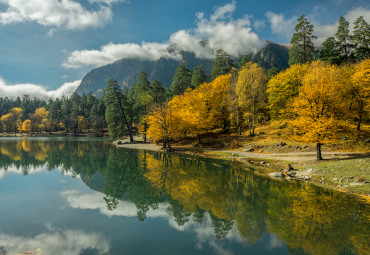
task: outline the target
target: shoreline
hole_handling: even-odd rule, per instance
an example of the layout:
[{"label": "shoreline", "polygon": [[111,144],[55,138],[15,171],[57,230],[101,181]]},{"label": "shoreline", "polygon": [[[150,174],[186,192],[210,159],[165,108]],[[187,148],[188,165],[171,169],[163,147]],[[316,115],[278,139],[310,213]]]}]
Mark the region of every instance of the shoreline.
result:
[{"label": "shoreline", "polygon": [[[267,171],[263,175],[267,177],[274,178],[268,175],[275,172],[281,173],[287,168],[288,164],[292,165],[297,175],[292,178],[280,178],[278,179],[295,180],[299,179],[313,184],[317,186],[357,195],[362,197],[370,202],[370,183],[368,178],[370,177],[370,152],[365,152],[361,153],[355,152],[323,152],[324,161],[316,161],[316,151],[305,152],[269,153],[249,152],[238,149],[233,150],[227,149],[198,148],[194,147],[173,146],[174,152],[195,156],[228,160],[234,160],[251,166],[260,167],[264,167]],[[159,145],[148,143],[135,143],[133,144],[127,143],[117,144],[116,140],[113,144],[119,148],[155,151],[160,152],[163,148]],[[346,170],[350,167],[359,167],[365,171],[359,171],[364,175],[354,176],[353,170]]]}]

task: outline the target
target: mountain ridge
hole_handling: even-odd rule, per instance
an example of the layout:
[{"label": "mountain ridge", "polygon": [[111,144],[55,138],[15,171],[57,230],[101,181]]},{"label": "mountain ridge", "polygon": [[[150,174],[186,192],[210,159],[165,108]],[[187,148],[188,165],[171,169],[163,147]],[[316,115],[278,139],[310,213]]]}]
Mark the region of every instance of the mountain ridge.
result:
[{"label": "mountain ridge", "polygon": [[[100,96],[107,83],[108,79],[112,78],[118,81],[123,86],[127,86],[128,87],[135,83],[138,75],[141,71],[146,72],[149,81],[157,80],[161,82],[164,87],[167,88],[171,85],[176,69],[181,62],[188,68],[192,70],[197,66],[202,65],[205,72],[208,77],[212,68],[213,59],[204,59],[196,58],[193,53],[185,52],[181,52],[182,56],[181,60],[162,58],[155,61],[151,60],[135,59],[121,59],[110,64],[93,69],[85,75],[76,91],[77,94],[87,93],[85,94],[91,93]],[[251,57],[252,61],[267,69],[274,67],[281,69],[288,68],[289,50],[287,46],[276,43],[270,41],[266,41],[266,46]],[[239,62],[240,58],[235,58],[234,62],[235,66]]]}]

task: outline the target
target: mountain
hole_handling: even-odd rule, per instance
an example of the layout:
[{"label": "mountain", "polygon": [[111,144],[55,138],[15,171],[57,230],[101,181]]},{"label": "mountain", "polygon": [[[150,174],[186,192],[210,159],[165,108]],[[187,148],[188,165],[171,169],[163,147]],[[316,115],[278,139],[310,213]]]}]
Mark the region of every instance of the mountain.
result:
[{"label": "mountain", "polygon": [[289,45],[283,44],[278,44],[270,41],[266,41],[267,43],[266,47],[263,48],[259,51],[252,57],[252,61],[267,69],[274,67],[279,68],[277,69],[283,70],[289,67],[288,63],[289,59]]},{"label": "mountain", "polygon": [[[122,59],[110,64],[94,69],[85,75],[76,91],[78,94],[89,93],[100,95],[106,86],[108,79],[112,78],[116,80],[121,84],[128,86],[136,82],[137,77],[141,70],[147,73],[148,80],[151,81],[155,79],[161,82],[163,86],[167,88],[171,85],[176,69],[181,62],[188,68],[192,70],[197,66],[202,65],[206,74],[209,75],[212,65],[213,59],[197,59],[193,53],[182,52],[182,60],[161,58],[156,61],[137,59]],[[280,69],[288,68],[289,50],[287,46],[274,43],[270,41],[267,41],[266,47],[257,52],[252,58],[252,61],[267,69],[272,67],[276,67]],[[233,63],[237,66],[239,59],[235,59]]]}]

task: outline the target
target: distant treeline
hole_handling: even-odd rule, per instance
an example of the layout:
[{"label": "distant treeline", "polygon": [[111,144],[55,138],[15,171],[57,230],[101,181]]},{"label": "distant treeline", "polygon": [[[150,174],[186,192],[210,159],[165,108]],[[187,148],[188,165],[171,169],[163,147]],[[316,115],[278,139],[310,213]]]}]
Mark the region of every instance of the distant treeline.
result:
[{"label": "distant treeline", "polygon": [[102,134],[104,128],[106,128],[105,116],[105,107],[102,99],[94,97],[96,96],[83,94],[84,95],[73,94],[70,98],[64,97],[53,100],[51,99],[48,101],[36,98],[32,99],[27,95],[14,99],[4,98],[0,98],[0,132],[13,133],[21,132],[30,133],[46,131],[51,132],[63,131],[67,133],[70,132],[75,135],[79,134],[82,130],[92,129],[98,134]]}]

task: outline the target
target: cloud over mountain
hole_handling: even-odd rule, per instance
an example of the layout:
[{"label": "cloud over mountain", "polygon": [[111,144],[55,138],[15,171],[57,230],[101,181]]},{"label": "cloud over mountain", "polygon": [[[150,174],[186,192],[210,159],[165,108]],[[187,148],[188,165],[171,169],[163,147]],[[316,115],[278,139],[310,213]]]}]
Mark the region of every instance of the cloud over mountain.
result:
[{"label": "cloud over mountain", "polygon": [[29,95],[31,98],[36,97],[44,99],[50,99],[61,98],[63,95],[68,97],[74,92],[79,85],[81,81],[79,80],[62,84],[58,89],[54,90],[46,90],[43,86],[34,84],[27,83],[23,84],[12,84],[14,85],[7,84],[5,80],[0,77],[0,93],[1,97],[6,97],[13,98],[20,97],[25,94]]},{"label": "cloud over mountain", "polygon": [[152,42],[143,42],[140,44],[129,43],[121,44],[116,44],[111,42],[103,46],[98,50],[76,50],[70,53],[62,65],[67,68],[79,68],[85,66],[101,66],[115,61],[121,59],[139,58],[147,60],[157,60],[162,57],[176,59],[181,59],[181,51],[193,52],[199,58],[205,58],[209,59],[213,57],[216,50],[222,48],[234,57],[250,53],[255,53],[265,45],[264,40],[261,40],[256,33],[252,31],[251,17],[246,15],[242,18],[236,20],[232,18],[236,5],[235,0],[234,2],[216,8],[212,15],[207,19],[203,13],[197,13],[196,17],[196,27],[185,30],[180,30],[172,34],[167,41],[162,43]]}]

